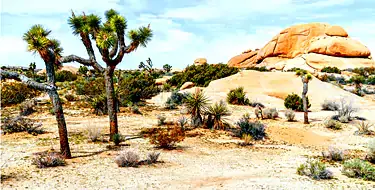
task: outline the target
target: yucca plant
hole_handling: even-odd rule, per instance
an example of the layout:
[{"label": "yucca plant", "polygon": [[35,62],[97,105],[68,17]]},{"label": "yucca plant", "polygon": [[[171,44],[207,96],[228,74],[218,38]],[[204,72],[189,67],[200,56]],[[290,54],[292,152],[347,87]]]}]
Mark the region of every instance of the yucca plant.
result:
[{"label": "yucca plant", "polygon": [[199,88],[197,88],[195,92],[196,93],[190,94],[188,95],[185,101],[186,106],[189,112],[190,113],[191,113],[192,122],[192,126],[195,127],[202,125],[203,122],[202,115],[207,109],[207,106],[209,102],[208,98],[207,98]]},{"label": "yucca plant", "polygon": [[231,104],[238,105],[245,105],[249,104],[249,101],[247,97],[246,98],[246,93],[244,92],[244,88],[242,87],[238,87],[234,89],[229,90],[231,91],[227,94],[227,102]]},{"label": "yucca plant", "polygon": [[[113,9],[111,9],[105,12],[105,21],[103,22],[99,16],[92,14],[87,14],[76,15],[72,11],[72,15],[69,19],[69,24],[73,31],[73,34],[79,36],[88,54],[88,60],[75,55],[66,56],[59,59],[62,63],[75,61],[83,65],[90,66],[100,73],[104,73],[105,79],[107,102],[110,127],[110,136],[112,141],[113,135],[118,133],[118,128],[115,91],[113,78],[115,69],[118,64],[122,62],[124,55],[135,51],[139,46],[146,47],[149,41],[150,43],[153,34],[149,24],[147,27],[142,26],[138,29],[129,31],[127,35],[130,40],[130,44],[126,45],[125,42],[125,31],[127,28],[127,20]],[[101,60],[106,63],[106,67],[101,66],[96,59],[95,52],[91,40],[92,38],[94,40],[101,56]]]},{"label": "yucca plant", "polygon": [[227,116],[231,115],[231,113],[228,108],[224,101],[220,101],[219,103],[216,103],[207,108],[206,114],[208,117],[207,121],[207,125],[209,128],[218,129],[224,129],[227,122],[226,122],[224,117]]}]

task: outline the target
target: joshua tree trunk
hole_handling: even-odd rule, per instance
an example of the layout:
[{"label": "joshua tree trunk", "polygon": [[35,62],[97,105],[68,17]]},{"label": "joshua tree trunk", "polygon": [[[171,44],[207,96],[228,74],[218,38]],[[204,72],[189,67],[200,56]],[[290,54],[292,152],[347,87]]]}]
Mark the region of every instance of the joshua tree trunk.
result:
[{"label": "joshua tree trunk", "polygon": [[55,112],[56,119],[58,126],[60,142],[60,151],[62,155],[66,158],[71,158],[71,154],[68,140],[68,136],[65,119],[64,115],[63,110],[59,96],[57,92],[57,89],[55,85],[55,71],[54,64],[52,63],[46,63],[46,68],[47,78],[49,85],[55,87],[53,90],[48,91],[51,100],[54,107],[54,114]]},{"label": "joshua tree trunk", "polygon": [[105,78],[106,92],[107,100],[108,112],[110,123],[110,138],[112,141],[113,135],[114,135],[118,133],[118,128],[116,104],[116,98],[114,90],[113,77],[115,67],[109,66],[107,66],[107,68],[105,71]]},{"label": "joshua tree trunk", "polygon": [[308,117],[308,110],[307,99],[306,95],[308,91],[308,83],[305,78],[305,77],[302,78],[303,86],[302,99],[303,103],[304,119],[304,124],[309,124]]}]

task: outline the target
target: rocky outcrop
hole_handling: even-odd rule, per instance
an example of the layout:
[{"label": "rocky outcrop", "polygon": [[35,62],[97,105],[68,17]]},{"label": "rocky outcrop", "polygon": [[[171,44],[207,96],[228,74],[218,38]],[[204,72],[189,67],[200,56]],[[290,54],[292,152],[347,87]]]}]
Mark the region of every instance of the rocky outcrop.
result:
[{"label": "rocky outcrop", "polygon": [[[300,67],[307,67],[316,66],[312,69],[322,68],[325,66],[336,66],[343,69],[348,68],[371,66],[375,66],[375,62],[371,58],[371,54],[368,48],[359,42],[349,37],[347,32],[341,26],[333,26],[323,23],[312,23],[308,24],[303,24],[292,26],[282,31],[274,37],[264,47],[257,51],[246,51],[232,58],[228,62],[228,66],[239,67],[258,67],[265,66],[269,68],[274,68],[280,70],[287,68],[292,68],[286,64],[293,64]],[[336,62],[331,65],[331,61]],[[302,59],[306,57],[310,59]]]},{"label": "rocky outcrop", "polygon": [[180,90],[183,90],[191,88],[195,86],[196,85],[192,82],[185,82],[180,88]]},{"label": "rocky outcrop", "polygon": [[171,80],[172,76],[162,76],[164,77],[155,79],[155,84],[158,85],[163,85],[169,81],[170,78]]},{"label": "rocky outcrop", "polygon": [[207,59],[205,58],[198,58],[194,61],[194,65],[202,65],[207,63]]}]

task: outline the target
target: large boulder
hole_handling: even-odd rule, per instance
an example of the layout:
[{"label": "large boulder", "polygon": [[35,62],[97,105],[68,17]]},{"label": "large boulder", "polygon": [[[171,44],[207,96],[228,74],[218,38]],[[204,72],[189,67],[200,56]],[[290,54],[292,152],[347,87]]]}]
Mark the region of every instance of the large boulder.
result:
[{"label": "large boulder", "polygon": [[180,88],[180,90],[183,90],[191,88],[195,86],[196,85],[192,82],[185,82]]},{"label": "large boulder", "polygon": [[194,65],[202,65],[207,63],[207,59],[205,58],[198,58],[194,61]]},{"label": "large boulder", "polygon": [[[332,66],[328,62],[323,60],[334,59],[336,62],[334,66],[345,69],[360,66],[375,66],[375,62],[371,58],[371,54],[368,48],[356,40],[349,38],[348,34],[341,26],[334,26],[324,23],[310,23],[308,24],[299,24],[285,29],[275,36],[262,48],[258,51],[246,51],[230,59],[228,63],[229,66],[244,68],[254,66],[262,65],[270,68],[281,69],[285,69],[282,65],[293,63],[297,65],[311,66],[310,63],[311,62],[316,65],[319,61],[319,65]],[[299,59],[288,62],[284,59],[293,59],[297,57],[306,56],[317,58],[316,54],[322,55],[318,61],[316,59],[307,63],[302,63],[302,59]],[[343,65],[338,65],[341,63],[346,63]],[[347,58],[350,60],[345,60]]]}]

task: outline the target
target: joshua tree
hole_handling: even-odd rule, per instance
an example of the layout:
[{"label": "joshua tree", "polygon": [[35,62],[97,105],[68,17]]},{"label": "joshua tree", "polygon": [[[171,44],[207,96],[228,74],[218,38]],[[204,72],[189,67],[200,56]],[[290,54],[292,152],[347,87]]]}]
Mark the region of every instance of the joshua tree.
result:
[{"label": "joshua tree", "polygon": [[34,77],[36,66],[35,62],[31,62],[29,65],[29,69],[32,73],[33,78]]},{"label": "joshua tree", "polygon": [[297,70],[296,73],[297,76],[300,76],[303,84],[302,99],[303,103],[304,119],[304,124],[309,124],[308,117],[308,112],[307,97],[306,95],[308,91],[308,84],[312,79],[312,75],[310,74],[305,70]]},{"label": "joshua tree", "polygon": [[[60,58],[60,62],[62,63],[75,61],[86,66],[91,66],[100,73],[104,73],[105,77],[106,92],[108,108],[108,112],[110,123],[110,138],[112,139],[113,135],[118,134],[118,126],[115,94],[113,82],[113,77],[116,66],[121,62],[125,54],[135,51],[139,46],[146,47],[152,36],[152,31],[149,23],[148,27],[141,27],[138,29],[129,31],[128,36],[131,40],[129,45],[125,45],[125,31],[127,28],[127,23],[126,19],[113,9],[106,11],[105,15],[106,21],[102,23],[101,19],[99,16],[92,14],[88,15],[84,14],[76,16],[72,10],[72,15],[69,19],[69,24],[73,30],[73,34],[80,37],[85,47],[89,57],[88,60],[75,55],[71,55]],[[95,40],[99,52],[102,59],[105,63],[107,67],[102,67],[98,62],[95,55],[91,39]]]},{"label": "joshua tree", "polygon": [[145,62],[140,62],[139,67],[139,69],[143,69],[149,72],[150,73],[154,72],[153,71],[153,67],[152,69],[153,65],[152,62],[150,58],[149,57],[146,61],[147,64],[143,63]]},{"label": "joshua tree", "polygon": [[23,75],[13,72],[0,71],[2,78],[9,78],[13,79],[18,80],[28,85],[29,87],[44,91],[48,93],[52,101],[57,122],[58,126],[59,135],[60,141],[60,150],[62,155],[66,158],[71,158],[71,154],[68,139],[66,124],[64,116],[63,110],[59,96],[55,84],[55,69],[54,65],[60,64],[58,61],[63,50],[60,46],[60,44],[57,40],[48,38],[51,31],[45,29],[40,25],[33,25],[31,29],[24,34],[23,39],[25,41],[28,43],[28,51],[39,54],[44,61],[46,66],[47,82],[49,84],[44,84],[38,83],[30,79]]},{"label": "joshua tree", "polygon": [[163,67],[164,71],[168,73],[169,72],[171,71],[172,66],[168,64],[167,64],[163,65]]}]

